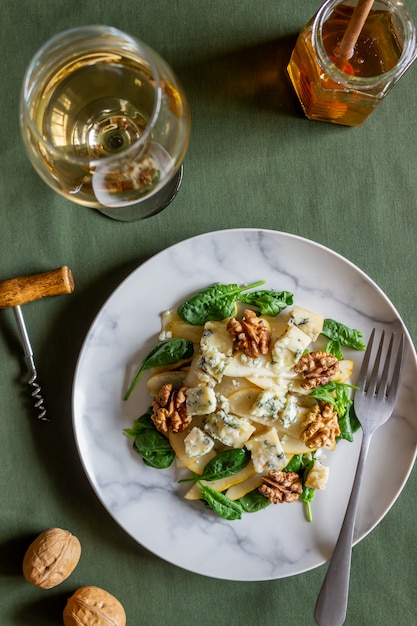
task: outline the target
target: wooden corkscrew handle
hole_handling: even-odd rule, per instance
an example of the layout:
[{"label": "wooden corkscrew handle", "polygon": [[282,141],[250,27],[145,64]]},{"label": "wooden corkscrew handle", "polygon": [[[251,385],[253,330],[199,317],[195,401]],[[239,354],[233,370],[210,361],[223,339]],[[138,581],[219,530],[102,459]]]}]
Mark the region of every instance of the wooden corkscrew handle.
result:
[{"label": "wooden corkscrew handle", "polygon": [[62,267],[42,273],[9,279],[0,282],[0,308],[4,308],[15,307],[44,297],[72,293],[74,289],[74,282],[71,271],[66,265]]}]

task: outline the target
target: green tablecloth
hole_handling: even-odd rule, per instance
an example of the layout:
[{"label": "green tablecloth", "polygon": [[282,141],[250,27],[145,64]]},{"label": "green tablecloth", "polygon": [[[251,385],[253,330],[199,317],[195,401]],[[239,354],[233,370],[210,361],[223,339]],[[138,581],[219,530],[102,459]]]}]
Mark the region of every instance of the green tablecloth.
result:
[{"label": "green tablecloth", "polygon": [[[71,386],[78,353],[95,314],[120,281],[146,259],[173,243],[206,231],[237,227],[261,227],[298,234],[330,247],[363,269],[387,294],[401,314],[414,340],[417,336],[415,307],[417,176],[416,126],[417,66],[413,66],[391,94],[362,128],[349,129],[305,120],[286,79],[285,67],[297,32],[318,8],[319,0],[246,1],[134,0],[109,1],[3,0],[0,23],[1,111],[0,280],[68,265],[73,270],[76,286],[75,294],[30,304],[23,308],[52,422],[42,425],[33,417],[20,344],[11,310],[0,310],[0,487],[1,491],[0,540],[0,623],[5,626],[59,625],[65,600],[79,585],[99,585],[116,595],[125,606],[129,625],[171,626],[259,624],[263,626],[313,624],[313,608],[326,566],[285,580],[246,583],[217,581],[184,571],[153,556],[127,536],[102,507],[88,483],[76,451],[71,422]],[[101,22],[118,27],[146,41],[166,58],[180,76],[189,98],[193,123],[183,185],[174,203],[165,212],[139,223],[117,223],[94,211],[73,205],[53,192],[36,176],[25,155],[18,130],[18,98],[25,67],[38,47],[54,34],[72,26]],[[417,484],[414,470],[397,502],[376,529],[354,548],[349,611],[346,624],[374,626],[416,624]],[[74,574],[62,585],[48,592],[30,586],[21,575],[21,560],[28,543],[36,534],[53,525],[69,529],[80,538],[84,554]]]}]

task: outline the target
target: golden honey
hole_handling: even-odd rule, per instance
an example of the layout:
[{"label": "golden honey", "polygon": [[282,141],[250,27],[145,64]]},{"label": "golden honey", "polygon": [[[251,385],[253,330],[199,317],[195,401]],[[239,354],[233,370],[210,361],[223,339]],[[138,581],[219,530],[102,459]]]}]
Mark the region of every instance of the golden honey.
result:
[{"label": "golden honey", "polygon": [[356,2],[328,0],[300,33],[287,69],[292,83],[307,118],[350,126],[357,126],[363,123],[409,66],[414,59],[416,40],[415,28],[404,5],[390,0],[381,0],[374,3],[348,62],[341,68],[337,66],[337,47],[340,43],[353,13]]}]

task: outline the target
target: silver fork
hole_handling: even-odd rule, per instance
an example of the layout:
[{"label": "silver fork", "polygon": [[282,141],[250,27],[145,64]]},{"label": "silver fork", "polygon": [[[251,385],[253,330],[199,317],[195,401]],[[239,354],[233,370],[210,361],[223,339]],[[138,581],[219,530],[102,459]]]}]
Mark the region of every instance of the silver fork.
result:
[{"label": "silver fork", "polygon": [[362,426],[362,440],[356,473],[348,505],[338,539],[324,580],[317,601],[314,614],[318,626],[341,626],[345,620],[347,609],[353,534],[360,487],[370,442],[375,431],[391,417],[395,403],[404,349],[404,334],[401,335],[393,369],[389,366],[393,358],[394,333],[392,333],[383,363],[383,353],[385,334],[383,330],[373,366],[370,362],[375,333],[375,328],[371,333],[359,375],[354,401],[355,412]]}]

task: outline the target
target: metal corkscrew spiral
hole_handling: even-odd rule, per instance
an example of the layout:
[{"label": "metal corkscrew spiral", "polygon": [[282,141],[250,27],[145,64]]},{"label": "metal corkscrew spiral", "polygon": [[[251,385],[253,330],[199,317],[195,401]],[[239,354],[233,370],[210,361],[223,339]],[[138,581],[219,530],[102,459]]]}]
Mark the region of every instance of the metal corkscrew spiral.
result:
[{"label": "metal corkscrew spiral", "polygon": [[46,415],[46,409],[44,405],[44,400],[41,394],[41,388],[37,382],[37,372],[32,349],[24,320],[20,306],[18,305],[13,308],[15,317],[21,338],[25,357],[27,361],[31,375],[28,384],[33,387],[31,394],[32,398],[35,400],[34,405],[38,412],[38,419],[46,421],[49,421]]},{"label": "metal corkscrew spiral", "polygon": [[43,297],[68,293],[72,293],[74,284],[71,272],[68,267],[64,266],[57,269],[35,275],[11,279],[0,282],[0,308],[13,308],[14,314],[21,339],[25,358],[31,375],[28,382],[31,388],[31,394],[37,414],[38,420],[48,421],[47,413],[40,386],[37,381],[37,372],[32,349],[20,305]]},{"label": "metal corkscrew spiral", "polygon": [[31,394],[32,398],[35,400],[34,405],[38,412],[38,420],[49,421],[48,417],[46,417],[46,410],[43,397],[40,392],[41,392],[41,388],[34,377],[32,376],[29,381],[29,385],[33,386],[33,390]]}]

